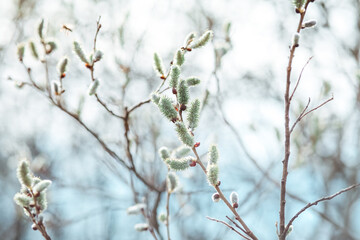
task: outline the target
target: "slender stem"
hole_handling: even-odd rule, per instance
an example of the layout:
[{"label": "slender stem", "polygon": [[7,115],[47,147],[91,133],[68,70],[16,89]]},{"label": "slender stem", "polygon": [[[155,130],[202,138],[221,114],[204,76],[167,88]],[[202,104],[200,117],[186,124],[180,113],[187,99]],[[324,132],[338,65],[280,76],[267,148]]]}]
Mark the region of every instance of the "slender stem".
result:
[{"label": "slender stem", "polygon": [[285,229],[285,232],[287,232],[289,228],[292,224],[294,220],[298,217],[300,217],[298,216],[309,208],[323,201],[327,201],[332,199],[341,194],[351,190],[360,186],[360,183],[356,184],[354,184],[344,189],[343,189],[336,193],[330,196],[324,197],[315,201],[311,203],[309,203],[298,212],[294,215],[294,217],[290,220]]},{"label": "slender stem", "polygon": [[168,240],[171,240],[170,233],[170,225],[169,227],[170,223],[169,218],[170,214],[169,203],[171,194],[168,190],[167,194],[166,207],[166,225]]},{"label": "slender stem", "polygon": [[[292,64],[295,52],[297,46],[293,45],[290,49],[290,54],[287,68],[286,85],[284,98],[285,104],[285,143],[284,158],[282,162],[283,163],[282,180],[281,178],[280,208],[279,214],[280,222],[280,233],[279,240],[285,240],[286,236],[285,229],[285,216],[286,194],[286,187],[288,171],[288,165],[290,154],[290,116],[289,116],[291,100],[290,99],[290,92],[291,76]],[[304,11],[300,13],[300,17],[297,29],[297,33],[300,33],[302,24],[306,13],[307,8],[311,0],[307,0],[304,7]]]},{"label": "slender stem", "polygon": [[241,233],[238,231],[233,227],[227,223],[223,221],[213,218],[207,216],[206,218],[212,221],[213,221],[224,224],[225,225],[233,231],[237,233],[239,235],[245,239],[249,240],[251,239],[245,236]]}]

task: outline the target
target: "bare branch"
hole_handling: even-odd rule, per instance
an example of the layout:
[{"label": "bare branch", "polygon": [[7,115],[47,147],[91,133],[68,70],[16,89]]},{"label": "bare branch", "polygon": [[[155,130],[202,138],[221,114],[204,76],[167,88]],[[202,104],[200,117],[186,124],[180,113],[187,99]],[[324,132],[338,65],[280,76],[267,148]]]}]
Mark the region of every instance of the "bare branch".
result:
[{"label": "bare branch", "polygon": [[297,124],[298,123],[307,115],[312,112],[320,108],[326,104],[334,99],[333,95],[332,97],[327,100],[321,104],[314,108],[306,112],[305,112],[307,109],[310,102],[310,97],[307,105],[305,108],[294,123],[291,128],[290,133],[290,135]]},{"label": "bare branch", "polygon": [[227,223],[221,220],[215,219],[216,218],[212,218],[208,216],[206,218],[212,221],[213,221],[224,224],[225,225],[233,231],[237,233],[239,235],[245,239],[249,240],[251,239],[245,236],[241,233],[238,231],[233,227]]},{"label": "bare branch", "polygon": [[298,217],[300,217],[298,216],[309,208],[323,201],[327,201],[332,199],[341,194],[351,190],[355,188],[360,186],[360,183],[356,183],[358,184],[355,184],[343,189],[336,193],[330,196],[324,197],[315,201],[311,203],[309,203],[304,207],[297,213],[296,213],[294,217],[290,220],[285,229],[285,232],[287,232],[289,228],[292,224],[294,220]]}]

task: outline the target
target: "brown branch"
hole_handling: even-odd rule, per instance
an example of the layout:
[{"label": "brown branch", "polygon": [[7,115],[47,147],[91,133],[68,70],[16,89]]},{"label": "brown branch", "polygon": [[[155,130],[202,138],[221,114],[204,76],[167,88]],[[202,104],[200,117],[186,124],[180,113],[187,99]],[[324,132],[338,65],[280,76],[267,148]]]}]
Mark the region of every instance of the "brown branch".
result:
[{"label": "brown branch", "polygon": [[313,57],[312,55],[307,61],[303,67],[300,73],[294,89],[293,90],[291,95],[289,99],[290,103],[296,91],[299,84],[304,70],[309,63]]},{"label": "brown branch", "polygon": [[[219,187],[219,185],[213,185],[213,186],[223,201],[232,212],[235,216],[236,220],[238,220],[245,230],[246,233],[251,239],[256,240],[258,239],[249,228],[243,220],[239,215],[233,206],[232,206],[224,195]],[[192,149],[197,159],[197,162],[201,167],[205,175],[207,174],[206,169],[202,163],[199,157],[195,147],[192,148]]]},{"label": "brown branch", "polygon": [[[283,164],[283,168],[281,181],[280,194],[280,209],[279,213],[280,223],[280,233],[279,240],[286,240],[285,223],[285,216],[286,194],[286,189],[288,170],[288,165],[290,154],[290,118],[289,114],[291,101],[290,100],[290,92],[291,76],[292,64],[296,49],[297,45],[293,45],[290,49],[290,54],[287,68],[286,85],[284,97],[285,107],[285,111],[284,115],[285,121],[285,137],[284,158],[282,162]],[[296,33],[300,33],[302,24],[309,4],[312,0],[307,0],[304,7],[304,11],[300,13],[300,17]]]},{"label": "brown branch", "polygon": [[309,203],[298,212],[294,215],[294,217],[290,220],[285,229],[285,232],[287,232],[289,228],[292,224],[294,220],[298,217],[300,217],[298,216],[309,208],[323,201],[327,201],[332,199],[341,194],[351,190],[355,188],[360,186],[360,183],[358,183],[350,186],[344,189],[343,189],[336,193],[330,196],[324,197],[315,201],[311,203]]},{"label": "brown branch", "polygon": [[232,219],[230,217],[226,216],[226,218],[230,221],[238,228],[246,234],[245,230]]},{"label": "brown branch", "polygon": [[99,97],[97,93],[94,94],[97,100],[106,110],[108,112],[115,117],[122,119],[124,119],[124,117],[119,115],[115,113],[110,109],[109,108],[106,104],[106,103],[102,101]]},{"label": "brown branch", "polygon": [[167,194],[166,207],[166,227],[168,240],[171,240],[170,233],[170,225],[169,227],[170,223],[169,218],[170,212],[169,205],[171,193],[168,190]]},{"label": "brown branch", "polygon": [[245,236],[241,233],[238,231],[233,227],[227,223],[221,220],[215,219],[216,218],[212,218],[208,216],[206,218],[212,221],[213,221],[224,224],[225,225],[233,231],[237,233],[239,235],[245,239],[249,240],[251,239]]}]

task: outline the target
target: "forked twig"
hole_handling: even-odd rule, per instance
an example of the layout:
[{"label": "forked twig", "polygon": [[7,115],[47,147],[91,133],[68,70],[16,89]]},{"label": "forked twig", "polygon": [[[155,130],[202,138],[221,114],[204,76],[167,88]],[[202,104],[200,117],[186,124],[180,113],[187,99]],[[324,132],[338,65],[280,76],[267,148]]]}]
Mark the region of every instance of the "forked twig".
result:
[{"label": "forked twig", "polygon": [[212,221],[213,221],[224,224],[225,225],[233,231],[237,233],[239,235],[243,237],[244,239],[251,240],[251,239],[245,236],[241,233],[238,231],[233,227],[227,223],[221,220],[220,220],[206,216],[206,218]]}]

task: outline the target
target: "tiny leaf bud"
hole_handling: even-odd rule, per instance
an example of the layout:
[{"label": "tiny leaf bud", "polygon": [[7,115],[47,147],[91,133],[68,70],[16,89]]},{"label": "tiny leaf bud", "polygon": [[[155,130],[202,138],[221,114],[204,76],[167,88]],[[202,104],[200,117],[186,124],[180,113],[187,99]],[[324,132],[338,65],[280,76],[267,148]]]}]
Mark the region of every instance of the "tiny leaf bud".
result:
[{"label": "tiny leaf bud", "polygon": [[212,196],[213,203],[214,202],[219,202],[221,199],[219,193],[214,193]]},{"label": "tiny leaf bud", "polygon": [[20,62],[24,61],[23,60],[25,49],[25,44],[23,43],[19,43],[17,46],[17,55]]}]

